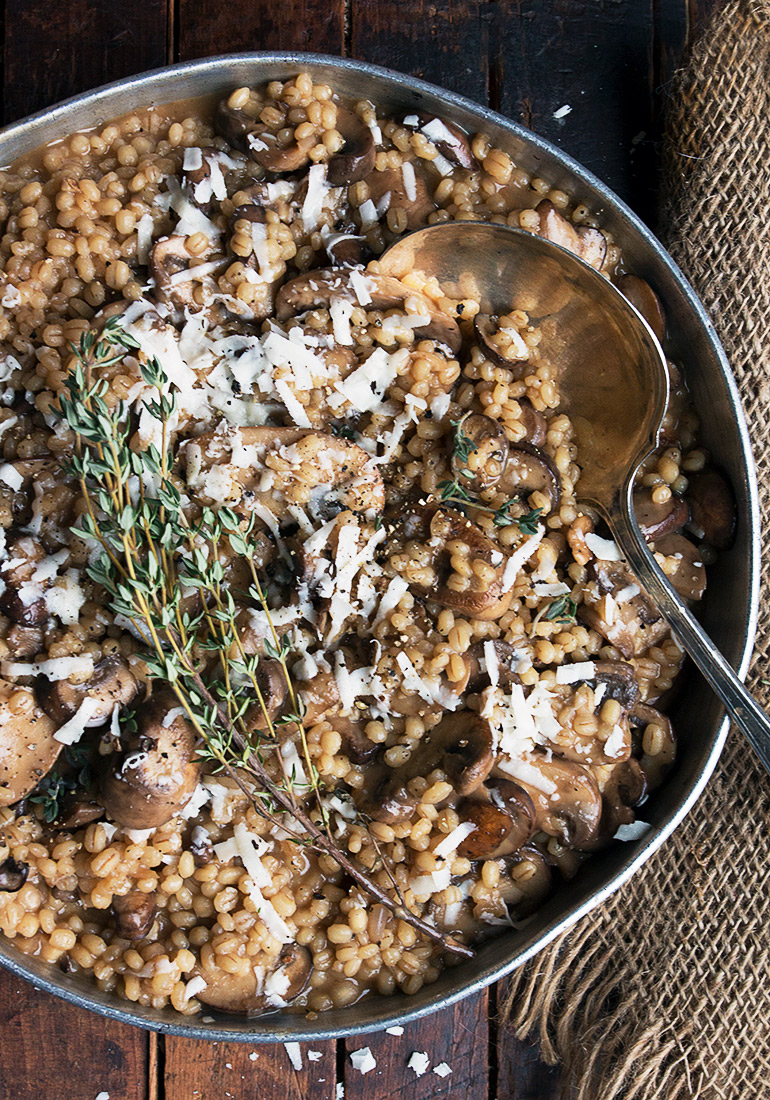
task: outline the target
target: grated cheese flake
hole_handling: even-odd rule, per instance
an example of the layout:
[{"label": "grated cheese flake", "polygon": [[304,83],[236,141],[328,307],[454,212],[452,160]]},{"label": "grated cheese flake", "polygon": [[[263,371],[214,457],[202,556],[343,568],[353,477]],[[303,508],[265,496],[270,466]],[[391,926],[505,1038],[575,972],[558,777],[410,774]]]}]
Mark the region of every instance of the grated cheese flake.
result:
[{"label": "grated cheese flake", "polygon": [[414,1051],[407,1064],[408,1068],[412,1069],[415,1074],[420,1077],[426,1073],[430,1066],[430,1060],[425,1052]]},{"label": "grated cheese flake", "polygon": [[295,1071],[301,1071],[303,1066],[302,1057],[299,1042],[290,1041],[284,1042],[284,1046],[290,1061]]},{"label": "grated cheese flake", "polygon": [[96,698],[86,697],[82,702],[75,714],[54,733],[54,739],[65,745],[73,745],[79,741],[88,725],[90,720],[99,709],[101,704]]},{"label": "grated cheese flake", "polygon": [[366,1074],[375,1068],[377,1063],[369,1047],[365,1047],[358,1050],[351,1052],[350,1057],[352,1066],[362,1074]]},{"label": "grated cheese flake", "polygon": [[556,673],[556,683],[564,685],[591,679],[595,676],[595,663],[591,661],[587,661],[558,666]]},{"label": "grated cheese flake", "polygon": [[614,540],[602,538],[593,532],[590,532],[585,535],[585,543],[597,559],[605,561],[617,561],[622,560],[622,556],[618,547]]},{"label": "grated cheese flake", "polygon": [[545,534],[545,526],[539,526],[536,532],[528,538],[512,553],[508,559],[503,575],[501,588],[502,592],[507,592],[512,589],[522,567],[534,553]]}]

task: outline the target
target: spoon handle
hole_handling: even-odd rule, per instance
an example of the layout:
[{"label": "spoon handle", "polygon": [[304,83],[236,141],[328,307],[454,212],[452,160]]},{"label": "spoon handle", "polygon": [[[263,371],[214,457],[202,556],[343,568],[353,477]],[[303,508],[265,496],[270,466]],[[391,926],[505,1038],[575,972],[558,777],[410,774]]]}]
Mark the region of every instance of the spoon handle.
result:
[{"label": "spoon handle", "polygon": [[616,541],[638,580],[662,615],[667,620],[680,644],[689,655],[723,704],[728,714],[746,737],[766,769],[770,773],[770,720],[748,692],[724,657],[704,631],[683,600],[668,582],[655,560],[635,522],[621,504],[606,516]]}]

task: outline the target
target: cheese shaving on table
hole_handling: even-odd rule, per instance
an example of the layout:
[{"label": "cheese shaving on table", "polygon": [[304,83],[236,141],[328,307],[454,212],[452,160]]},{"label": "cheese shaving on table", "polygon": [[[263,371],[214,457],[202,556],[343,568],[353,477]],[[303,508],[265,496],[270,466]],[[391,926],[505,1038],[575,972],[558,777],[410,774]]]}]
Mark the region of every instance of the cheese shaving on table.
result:
[{"label": "cheese shaving on table", "polygon": [[386,1033],[394,1036],[401,1037],[404,1033],[404,1027],[400,1025],[395,1025],[386,1029]]},{"label": "cheese shaving on table", "polygon": [[446,1062],[443,1062],[434,1067],[433,1073],[439,1077],[444,1078],[452,1074],[452,1070]]},{"label": "cheese shaving on table", "polygon": [[408,1068],[412,1069],[415,1074],[419,1077],[426,1073],[430,1066],[430,1060],[426,1053],[415,1051],[412,1054],[407,1064]]},{"label": "cheese shaving on table", "polygon": [[365,1047],[350,1053],[351,1065],[362,1074],[366,1074],[375,1068],[377,1063],[369,1047]]},{"label": "cheese shaving on table", "polygon": [[637,820],[628,824],[621,825],[617,830],[613,838],[623,841],[631,841],[639,839],[645,836],[652,829],[651,825],[640,820]]},{"label": "cheese shaving on table", "polygon": [[299,1042],[284,1042],[285,1049],[291,1063],[295,1071],[301,1071],[303,1065]]},{"label": "cheese shaving on table", "polygon": [[538,546],[545,536],[545,526],[539,526],[537,531],[523,542],[509,557],[503,574],[501,588],[502,592],[508,592],[513,588],[522,567],[534,553]]},{"label": "cheese shaving on table", "polygon": [[492,687],[497,687],[499,683],[499,664],[495,642],[489,640],[485,640],[483,645],[484,661],[490,681]]}]

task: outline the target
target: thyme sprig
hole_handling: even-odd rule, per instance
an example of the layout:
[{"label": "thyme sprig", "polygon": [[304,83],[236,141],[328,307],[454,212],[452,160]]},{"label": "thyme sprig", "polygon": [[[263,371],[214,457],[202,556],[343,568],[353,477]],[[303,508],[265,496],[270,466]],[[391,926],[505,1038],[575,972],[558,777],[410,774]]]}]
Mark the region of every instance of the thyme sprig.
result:
[{"label": "thyme sprig", "polygon": [[[400,896],[392,897],[331,838],[317,771],[312,764],[303,721],[304,713],[289,672],[290,640],[276,632],[259,572],[254,513],[248,521],[228,509],[203,508],[196,520],[187,517],[187,503],[174,472],[171,426],[176,412],[174,396],[159,360],[137,355],[143,380],[152,392],[143,404],[156,426],[155,438],[141,450],[132,445],[136,423],[125,404],[107,404],[108,382],[98,372],[138,348],[115,318],[105,325],[100,336],[87,332],[73,350],[76,358],[59,399],[60,414],[76,437],[75,452],[64,467],[80,484],[85,510],[74,533],[95,548],[86,572],[106,592],[108,608],[146,645],[143,657],[150,677],[169,684],[199,738],[201,755],[225,771],[264,817],[333,859],[358,885],[397,916],[452,953],[470,957],[473,952],[410,911]],[[274,722],[259,682],[259,656],[248,652],[238,625],[239,609],[226,583],[222,554],[228,549],[248,563],[252,583],[248,594],[263,608],[271,634],[265,652],[282,666],[288,697],[288,713]],[[277,725],[293,724],[299,732],[308,783],[315,794],[319,820],[300,803],[296,770],[289,775],[278,747]],[[269,753],[279,763],[284,779],[276,781],[265,763]]]},{"label": "thyme sprig", "polygon": [[576,622],[577,604],[573,597],[563,595],[558,597],[540,609],[532,622],[532,630],[541,621],[554,622],[558,625],[570,626]]}]

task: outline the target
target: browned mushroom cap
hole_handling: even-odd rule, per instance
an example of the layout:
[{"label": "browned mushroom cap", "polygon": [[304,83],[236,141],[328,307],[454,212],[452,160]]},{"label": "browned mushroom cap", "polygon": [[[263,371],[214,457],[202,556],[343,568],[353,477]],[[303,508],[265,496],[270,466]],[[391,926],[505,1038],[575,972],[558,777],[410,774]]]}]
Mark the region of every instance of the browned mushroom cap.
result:
[{"label": "browned mushroom cap", "polygon": [[337,230],[324,241],[324,246],[330,263],[335,267],[355,267],[365,264],[371,253],[365,237],[361,235],[353,228],[348,231],[343,228]]},{"label": "browned mushroom cap", "polygon": [[366,719],[355,720],[357,719],[337,715],[329,720],[334,730],[339,733],[342,741],[341,750],[346,757],[354,764],[362,764],[372,759],[378,750],[378,746],[367,735],[365,731]]},{"label": "browned mushroom cap", "polygon": [[640,730],[642,754],[639,763],[646,778],[649,790],[653,790],[659,787],[674,762],[676,754],[676,736],[670,719],[654,708],[638,703],[630,713],[631,722]]},{"label": "browned mushroom cap", "polygon": [[58,725],[38,707],[33,691],[28,688],[0,681],[0,806],[9,806],[28,794],[52,768],[64,746],[53,737]]},{"label": "browned mushroom cap", "polygon": [[640,589],[630,569],[622,563],[596,560],[588,564],[589,583],[584,592],[584,598],[578,609],[579,617],[590,627],[596,630],[626,658],[638,655],[661,639],[668,629],[666,624],[654,606]]},{"label": "browned mushroom cap", "polygon": [[[291,279],[280,288],[276,297],[276,317],[281,321],[313,309],[329,308],[332,300],[337,299],[358,303],[357,294],[350,281],[350,271],[344,267],[314,270]],[[447,345],[454,353],[461,347],[461,336],[459,328],[453,319],[436,311],[434,304],[424,295],[390,276],[368,273],[365,277],[371,301],[365,308],[372,310],[404,309],[404,304],[408,298],[418,303],[421,316],[427,316],[431,319],[424,325],[414,330],[416,336]]]},{"label": "browned mushroom cap", "polygon": [[340,151],[330,158],[327,170],[327,182],[332,186],[340,186],[354,183],[369,175],[375,166],[376,150],[373,134],[370,128],[356,113],[338,106],[336,128],[343,138],[345,143]]},{"label": "browned mushroom cap", "polygon": [[661,503],[656,503],[653,498],[653,488],[635,489],[633,496],[635,517],[645,537],[650,541],[681,530],[688,522],[690,512],[686,501],[672,493],[668,501]]},{"label": "browned mushroom cap", "polygon": [[521,410],[520,419],[525,429],[524,439],[531,444],[540,447],[545,443],[547,432],[547,420],[542,413],[534,409],[528,399],[519,397],[518,401]]},{"label": "browned mushroom cap", "polygon": [[518,334],[512,334],[509,341],[503,342],[504,331],[500,331],[498,318],[490,314],[478,313],[474,319],[474,330],[482,351],[487,358],[496,365],[511,371],[514,380],[521,379],[530,369],[526,347]]},{"label": "browned mushroom cap", "polygon": [[675,571],[667,573],[668,579],[676,590],[684,599],[696,601],[701,599],[706,587],[706,571],[702,560],[702,552],[688,539],[682,535],[669,535],[655,541],[652,547],[656,553],[675,559]]},{"label": "browned mushroom cap", "polygon": [[602,792],[603,806],[601,826],[601,833],[611,838],[621,825],[633,822],[635,818],[633,810],[643,799],[647,792],[647,778],[638,760],[631,758],[613,766]]},{"label": "browned mushroom cap", "polygon": [[245,154],[267,171],[277,174],[289,173],[305,167],[309,162],[309,153],[316,143],[316,138],[313,134],[298,140],[292,138],[285,146],[259,118],[253,118],[244,111],[229,106],[226,97],[218,104],[214,122],[216,132],[232,146]]},{"label": "browned mushroom cap", "polygon": [[618,286],[622,293],[637,310],[647,322],[658,340],[662,343],[666,334],[666,316],[661,300],[649,284],[637,275],[625,274],[618,281]]},{"label": "browned mushroom cap", "polygon": [[229,973],[203,960],[194,968],[193,975],[202,977],[207,983],[205,988],[196,995],[198,1000],[220,1011],[238,1014],[256,1014],[272,1011],[291,1002],[301,994],[307,984],[313,968],[311,955],[308,949],[297,944],[284,946],[274,969],[263,982],[258,957],[245,973]]},{"label": "browned mushroom cap", "polygon": [[510,913],[516,919],[522,919],[534,912],[543,902],[551,891],[553,880],[552,872],[541,852],[533,846],[525,846],[519,851],[503,860],[503,873],[499,885],[500,894]]},{"label": "browned mushroom cap", "polygon": [[26,863],[20,862],[9,856],[0,864],[0,891],[5,892],[16,892],[23,886],[27,879],[29,871],[29,867]]},{"label": "browned mushroom cap", "polygon": [[184,807],[197,786],[201,765],[195,758],[195,735],[192,727],[182,715],[176,697],[170,692],[162,692],[153,697],[137,714],[138,728],[127,740],[125,752],[108,759],[108,769],[102,780],[102,800],[108,817],[118,824],[131,829],[156,828],[165,823]]},{"label": "browned mushroom cap", "polygon": [[554,512],[558,509],[561,498],[561,478],[554,461],[543,449],[524,441],[514,444],[510,444],[507,464],[504,472],[497,486],[498,490],[508,498],[538,491],[548,497],[550,502],[546,514]]},{"label": "browned mushroom cap", "polygon": [[195,258],[195,266],[191,256],[185,249],[185,237],[172,235],[158,240],[151,250],[149,268],[155,284],[155,299],[170,308],[173,320],[178,321],[183,319],[185,309],[197,311],[203,308],[194,295],[199,284],[196,280],[196,266],[201,260],[205,260],[206,270],[210,275],[211,271],[207,264],[217,259],[223,268],[229,261],[219,250],[211,249],[209,253]]},{"label": "browned mushroom cap", "polygon": [[426,113],[410,113],[405,116],[402,123],[407,129],[420,130],[424,135],[437,149],[440,154],[457,167],[468,169],[478,168],[478,163],[473,154],[468,135],[457,125]]},{"label": "browned mushroom cap", "polygon": [[7,556],[0,567],[0,578],[6,583],[0,599],[0,610],[17,624],[27,627],[42,626],[49,617],[43,593],[49,582],[37,583],[33,580],[36,570],[47,556],[42,542],[31,535],[16,534],[7,539]]},{"label": "browned mushroom cap", "polygon": [[589,845],[598,834],[602,805],[600,792],[595,777],[578,763],[558,757],[535,753],[527,757],[527,767],[535,769],[540,780],[537,786],[516,775],[516,781],[529,794],[535,809],[535,827],[570,847],[579,848]]},{"label": "browned mushroom cap", "polygon": [[112,903],[116,932],[121,938],[131,941],[138,941],[144,939],[149,933],[155,920],[156,910],[156,898],[154,893],[144,893],[136,890],[122,896],[115,896]]},{"label": "browned mushroom cap", "polygon": [[65,797],[60,813],[56,820],[56,827],[61,830],[68,831],[74,831],[100,819],[104,816],[105,812],[101,803],[91,799],[82,797],[78,798],[74,797]]},{"label": "browned mushroom cap", "polygon": [[408,760],[397,769],[384,774],[364,795],[364,808],[374,819],[389,822],[399,820],[417,805],[420,798],[411,791],[410,784],[413,779],[427,776],[437,768],[441,769],[457,794],[466,795],[477,789],[490,772],[494,761],[494,740],[490,724],[471,711],[465,710],[448,714],[417,744]]},{"label": "browned mushroom cap", "polygon": [[[419,506],[403,518],[406,538],[417,538],[426,543],[432,554],[431,564],[435,574],[435,583],[422,585],[413,582],[411,588],[430,596],[442,605],[472,617],[487,620],[497,619],[507,611],[512,599],[511,592],[503,592],[503,578],[505,570],[505,559],[501,563],[499,548],[481,529],[459,513],[447,508],[432,504]],[[450,586],[448,582],[452,575],[451,556],[446,547],[448,542],[462,542],[468,549],[468,557],[484,561],[494,569],[492,581],[482,582],[474,573],[468,580],[468,587],[460,591]]]},{"label": "browned mushroom cap", "polygon": [[639,694],[639,689],[634,668],[630,665],[620,661],[599,661],[594,664],[594,675],[591,681],[595,684],[605,684],[605,689],[601,702],[607,699],[613,699],[617,701],[626,709],[630,709],[637,701]]},{"label": "browned mushroom cap", "polygon": [[491,680],[487,657],[487,646],[493,646],[497,667],[497,679],[500,686],[504,688],[508,687],[513,683],[519,683],[520,679],[516,671],[520,659],[513,646],[499,639],[486,642],[482,641],[476,642],[465,655],[469,666],[469,676],[466,690],[470,693],[478,693],[490,684]]},{"label": "browned mushroom cap", "polygon": [[89,728],[99,726],[110,717],[116,705],[122,708],[130,704],[136,697],[139,691],[139,684],[125,660],[117,656],[110,656],[99,662],[88,680],[78,684],[73,684],[66,680],[51,682],[44,676],[38,677],[35,684],[38,701],[47,714],[59,724],[65,723],[76,713],[86,698],[93,700],[98,705],[85,725]]},{"label": "browned mushroom cap", "polygon": [[508,460],[509,444],[505,430],[500,422],[482,414],[472,413],[464,418],[461,423],[461,431],[470,442],[471,450],[467,458],[462,459],[457,456],[453,433],[449,438],[452,471],[463,479],[460,483],[478,493],[494,487],[503,475]]},{"label": "browned mushroom cap", "polygon": [[378,210],[386,195],[389,195],[388,209],[402,209],[406,216],[406,230],[411,231],[427,225],[429,216],[436,211],[437,207],[433,197],[433,190],[421,161],[411,162],[414,172],[414,191],[407,189],[402,168],[389,168],[382,171],[376,170],[370,173],[366,180],[370,198]]},{"label": "browned mushroom cap", "polygon": [[16,624],[10,628],[6,637],[9,655],[17,659],[36,656],[42,651],[44,635],[42,627],[27,627]]},{"label": "browned mushroom cap", "polygon": [[688,475],[687,499],[689,503],[691,519],[688,529],[695,537],[717,550],[725,550],[732,545],[736,523],[736,506],[733,492],[726,478],[718,471],[711,466],[699,471]]},{"label": "browned mushroom cap", "polygon": [[576,227],[559,212],[550,201],[543,199],[535,209],[540,216],[540,224],[535,233],[572,252],[598,271],[602,268],[607,252],[607,240],[599,229],[584,226]]},{"label": "browned mushroom cap", "polygon": [[[490,859],[511,854],[521,848],[530,838],[534,830],[535,810],[532,800],[525,790],[514,781],[499,778],[489,781],[471,798],[463,800],[456,809],[461,822],[472,822],[476,827],[457,848],[458,855],[471,859]],[[483,792],[487,798],[480,797]]]},{"label": "browned mushroom cap", "polygon": [[230,225],[233,230],[238,221],[247,221],[254,224],[267,224],[267,216],[265,207],[251,203],[239,205],[234,211],[230,219]]},{"label": "browned mushroom cap", "polygon": [[288,695],[288,688],[286,674],[280,661],[273,659],[259,661],[256,672],[256,680],[261,694],[262,702],[258,702],[254,708],[255,728],[260,728],[266,726],[266,716],[271,723],[280,715],[286,703]]}]

